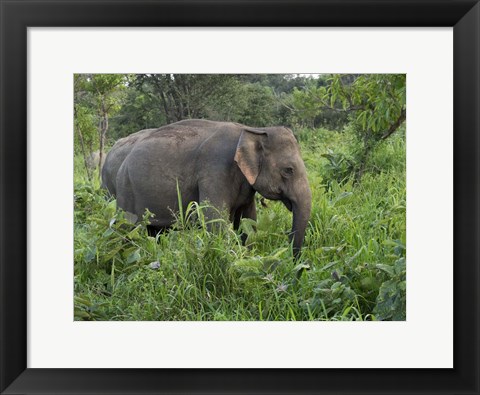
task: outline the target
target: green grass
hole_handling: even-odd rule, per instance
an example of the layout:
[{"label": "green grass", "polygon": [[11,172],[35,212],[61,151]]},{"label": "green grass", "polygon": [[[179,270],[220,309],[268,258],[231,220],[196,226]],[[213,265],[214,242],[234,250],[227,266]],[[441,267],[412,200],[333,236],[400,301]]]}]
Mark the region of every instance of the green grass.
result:
[{"label": "green grass", "polygon": [[109,200],[99,187],[98,178],[92,184],[86,178],[81,158],[75,158],[75,318],[81,320],[394,320],[405,320],[405,240],[406,234],[405,142],[404,135],[393,136],[373,154],[369,169],[359,185],[353,186],[351,182],[340,184],[328,178],[330,162],[321,155],[331,151],[347,153],[352,140],[348,134],[320,130],[301,132],[299,136],[313,194],[312,214],[301,258],[294,262],[287,235],[291,225],[291,215],[281,203],[268,201],[266,208],[258,204],[258,224],[255,232],[250,221],[243,221],[241,228],[248,236],[246,246],[242,245],[238,234],[227,220],[214,234],[207,231],[202,206],[191,204],[188,210],[180,215],[174,228],[154,238],[147,236],[145,225],[148,217],[135,226],[129,225],[113,199]]}]

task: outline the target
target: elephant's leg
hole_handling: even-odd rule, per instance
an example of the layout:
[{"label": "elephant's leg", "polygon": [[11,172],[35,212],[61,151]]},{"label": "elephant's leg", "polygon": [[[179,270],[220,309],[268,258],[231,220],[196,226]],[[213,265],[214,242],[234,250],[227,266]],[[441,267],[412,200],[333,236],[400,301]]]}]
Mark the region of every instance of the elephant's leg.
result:
[{"label": "elephant's leg", "polygon": [[[234,219],[233,223],[235,231],[239,229],[241,218],[248,218],[256,221],[257,217],[256,212],[255,200],[252,200],[249,204],[239,207],[236,211],[234,215]],[[243,244],[245,245],[248,236],[243,232],[240,236]]]},{"label": "elephant's leg", "polygon": [[168,228],[164,227],[157,226],[153,225],[147,225],[147,232],[148,236],[150,236],[156,238],[158,234],[162,234],[167,232]]},{"label": "elephant's leg", "polygon": [[229,211],[228,205],[225,199],[223,199],[221,195],[215,194],[212,192],[200,191],[199,196],[199,203],[207,203],[208,205],[203,211],[207,225],[207,230],[212,231],[219,228],[221,222],[215,220],[219,220],[223,218],[223,213]]},{"label": "elephant's leg", "polygon": [[[204,212],[207,221],[210,221],[208,225],[208,230],[220,227],[221,222],[214,222],[217,219],[229,218],[234,224],[235,229],[238,229],[241,217],[256,219],[255,203],[253,197],[255,192],[249,185],[246,189],[236,183],[236,181],[231,179],[230,175],[224,172],[217,174],[213,172],[208,174],[209,177],[203,177],[203,182],[199,182],[199,202],[208,202],[209,206]],[[214,183],[210,182],[213,178],[217,181]]]},{"label": "elephant's leg", "polygon": [[240,207],[235,211],[233,225],[234,223],[234,228],[236,231],[239,227],[241,218],[248,218],[254,220],[255,222],[257,218],[256,213],[256,209],[255,202],[253,199],[252,202]]}]

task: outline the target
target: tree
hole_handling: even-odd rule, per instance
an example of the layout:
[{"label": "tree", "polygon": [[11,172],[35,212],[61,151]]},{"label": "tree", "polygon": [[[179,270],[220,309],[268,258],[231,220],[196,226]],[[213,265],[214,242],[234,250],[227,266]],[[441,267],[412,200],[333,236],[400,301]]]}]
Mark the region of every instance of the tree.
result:
[{"label": "tree", "polygon": [[243,82],[262,85],[271,89],[277,95],[284,93],[288,94],[292,93],[295,88],[302,89],[312,80],[312,77],[307,75],[291,74],[246,74],[237,76]]},{"label": "tree", "polygon": [[122,100],[122,105],[118,112],[109,118],[109,125],[108,140],[114,141],[140,130],[159,127],[166,124],[167,120],[160,104],[160,100],[156,95],[152,94],[150,87],[146,84],[140,84],[134,81],[125,89],[124,100]]},{"label": "tree", "polygon": [[[359,182],[364,172],[367,161],[372,151],[380,144],[396,132],[406,119],[406,74],[364,74],[356,76],[352,79],[352,75],[333,75],[330,79],[330,85],[322,90],[320,97],[322,104],[333,111],[345,111],[349,113],[353,129],[360,143],[361,149],[356,156],[355,181]],[[339,109],[338,102],[341,105]]]},{"label": "tree", "polygon": [[122,93],[128,82],[128,76],[121,74],[92,74],[89,78],[87,88],[94,96],[95,101],[99,117],[99,162],[98,166],[99,174],[99,178],[101,175],[101,166],[103,162],[103,157],[105,148],[105,144],[109,123],[109,117],[119,110],[122,97]]},{"label": "tree", "polygon": [[322,94],[322,90],[318,87],[314,81],[310,81],[303,89],[294,88],[291,96],[289,105],[292,112],[293,119],[303,127],[315,128],[315,120],[322,111],[322,107],[319,104],[318,96],[319,98]]},{"label": "tree", "polygon": [[244,99],[237,118],[235,121],[248,125],[260,127],[270,126],[277,124],[278,112],[278,104],[271,88],[258,83],[248,84],[242,85],[241,94]]},{"label": "tree", "polygon": [[90,181],[92,176],[90,167],[88,164],[88,158],[92,153],[96,133],[94,109],[91,105],[91,96],[86,89],[88,82],[87,78],[85,74],[74,74],[74,111],[75,151],[79,145],[84,162],[87,177]]},{"label": "tree", "polygon": [[223,74],[147,74],[145,75],[137,75],[137,84],[141,85],[144,92],[155,98],[160,110],[164,113],[167,123],[171,123],[186,119],[207,117],[210,109],[215,108],[215,103],[223,102],[226,108],[232,101],[232,91],[239,85],[235,75]]},{"label": "tree", "polygon": [[406,76],[402,74],[351,74],[345,75],[335,74],[325,79],[321,78],[316,84],[311,81],[304,89],[295,89],[288,101],[284,101],[284,105],[290,108],[295,119],[304,125],[313,128],[317,117],[327,114],[341,114],[341,118],[332,116],[331,120],[335,122],[344,122],[346,114],[361,148],[354,153],[354,164],[353,169],[355,182],[359,182],[365,170],[367,162],[373,150],[380,144],[396,132],[406,119]]}]

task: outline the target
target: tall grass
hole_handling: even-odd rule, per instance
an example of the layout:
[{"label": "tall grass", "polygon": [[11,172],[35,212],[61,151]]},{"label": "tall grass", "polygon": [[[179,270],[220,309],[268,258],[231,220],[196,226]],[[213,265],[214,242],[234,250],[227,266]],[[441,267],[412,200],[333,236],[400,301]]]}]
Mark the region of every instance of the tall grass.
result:
[{"label": "tall grass", "polygon": [[174,229],[149,238],[146,229],[149,213],[136,225],[129,224],[115,204],[99,187],[98,180],[89,183],[82,170],[80,158],[75,160],[75,319],[94,320],[394,320],[405,320],[405,228],[405,135],[394,136],[376,151],[371,159],[370,170],[356,186],[348,179],[340,183],[332,176],[331,161],[322,154],[342,152],[347,156],[352,141],[348,134],[321,130],[304,130],[299,136],[313,194],[312,214],[302,254],[298,260],[294,261],[287,235],[291,225],[291,215],[281,203],[267,201],[267,207],[258,204],[258,218],[255,228],[251,220],[243,220],[241,230],[249,236],[243,246],[238,233],[227,220],[213,232],[208,232],[204,215],[205,205],[191,203],[185,213],[179,213]]}]

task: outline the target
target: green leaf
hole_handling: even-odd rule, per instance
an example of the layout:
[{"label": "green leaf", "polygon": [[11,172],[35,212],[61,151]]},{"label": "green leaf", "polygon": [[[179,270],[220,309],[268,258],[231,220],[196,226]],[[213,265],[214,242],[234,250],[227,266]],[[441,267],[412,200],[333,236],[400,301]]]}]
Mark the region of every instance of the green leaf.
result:
[{"label": "green leaf", "polygon": [[338,261],[334,261],[332,262],[331,262],[327,264],[320,269],[322,271],[328,270],[329,269],[338,263]]},{"label": "green leaf", "polygon": [[105,230],[105,231],[102,235],[102,237],[106,238],[107,237],[114,233],[114,229],[113,229],[110,227]]},{"label": "green leaf", "polygon": [[85,261],[88,263],[92,262],[96,257],[96,255],[97,251],[96,246],[88,246],[87,249],[85,256]]},{"label": "green leaf", "polygon": [[130,264],[139,261],[141,257],[140,253],[140,249],[137,249],[134,251],[127,257],[126,264]]},{"label": "green leaf", "polygon": [[301,263],[301,264],[296,265],[293,270],[294,272],[298,272],[305,269],[310,269],[310,265]]},{"label": "green leaf", "polygon": [[375,267],[387,273],[392,276],[395,274],[395,271],[393,267],[389,265],[381,264],[376,264]]}]

